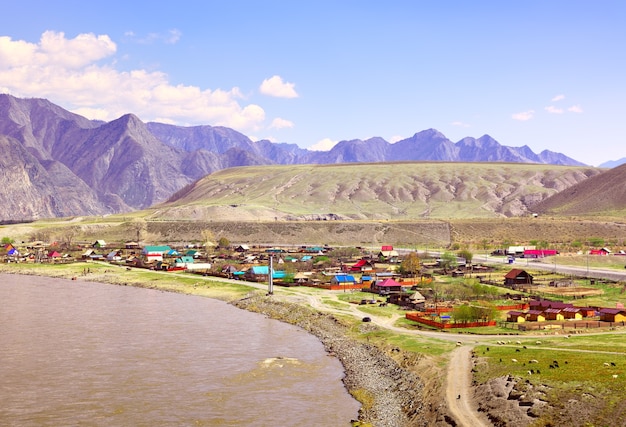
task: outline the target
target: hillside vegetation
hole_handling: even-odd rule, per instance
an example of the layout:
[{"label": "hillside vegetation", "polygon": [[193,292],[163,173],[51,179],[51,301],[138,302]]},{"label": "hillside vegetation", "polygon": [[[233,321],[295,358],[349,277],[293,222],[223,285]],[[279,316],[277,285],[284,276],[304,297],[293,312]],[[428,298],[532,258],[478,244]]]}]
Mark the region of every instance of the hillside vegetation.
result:
[{"label": "hillside vegetation", "polygon": [[509,163],[496,163],[399,162],[326,165],[256,166],[233,168],[219,171],[205,177],[175,194],[169,201],[156,207],[152,217],[162,219],[266,220],[338,219],[408,220],[415,219],[491,218],[521,216],[531,213],[534,205],[561,191],[601,173],[601,169],[589,167]]}]

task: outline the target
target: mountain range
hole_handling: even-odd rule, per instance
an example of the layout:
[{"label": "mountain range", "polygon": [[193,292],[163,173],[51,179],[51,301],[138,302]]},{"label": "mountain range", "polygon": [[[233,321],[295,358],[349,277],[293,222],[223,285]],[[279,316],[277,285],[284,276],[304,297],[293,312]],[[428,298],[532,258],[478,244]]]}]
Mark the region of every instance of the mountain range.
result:
[{"label": "mountain range", "polygon": [[379,137],[363,140],[342,141],[327,152],[305,150],[294,144],[274,143],[267,140],[253,141],[241,133],[225,127],[202,126],[184,127],[160,123],[145,123],[133,114],[128,114],[110,122],[91,120],[68,111],[44,99],[23,99],[0,93],[0,147],[5,154],[0,159],[0,185],[3,190],[0,196],[0,220],[21,220],[82,215],[101,215],[143,209],[165,200],[182,188],[215,171],[238,166],[263,165],[320,164],[408,161],[462,162],[512,162],[580,166],[584,164],[559,153],[547,151],[536,154],[528,147],[510,147],[502,145],[488,135],[477,138],[466,137],[455,143],[436,130],[428,129],[395,143],[390,143]]}]

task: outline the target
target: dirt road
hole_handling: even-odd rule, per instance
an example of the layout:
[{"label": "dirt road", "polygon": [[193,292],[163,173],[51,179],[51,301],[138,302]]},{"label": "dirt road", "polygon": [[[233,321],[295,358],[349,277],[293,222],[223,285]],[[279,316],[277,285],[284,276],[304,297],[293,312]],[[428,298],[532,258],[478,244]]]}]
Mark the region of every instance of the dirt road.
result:
[{"label": "dirt road", "polygon": [[471,354],[472,347],[464,345],[459,347],[453,351],[448,367],[446,393],[446,397],[450,410],[458,425],[466,427],[478,427],[492,425],[488,421],[480,416],[471,397],[472,393],[471,384]]}]

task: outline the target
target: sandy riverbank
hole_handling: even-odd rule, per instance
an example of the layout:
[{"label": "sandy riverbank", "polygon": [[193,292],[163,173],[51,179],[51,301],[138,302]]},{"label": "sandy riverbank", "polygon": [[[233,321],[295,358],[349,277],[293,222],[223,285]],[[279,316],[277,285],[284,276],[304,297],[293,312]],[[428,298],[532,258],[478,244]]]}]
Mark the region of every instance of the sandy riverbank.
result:
[{"label": "sandy riverbank", "polygon": [[[331,314],[317,312],[304,304],[282,301],[275,296],[267,297],[263,291],[256,290],[243,297],[231,299],[230,303],[239,308],[263,314],[271,318],[298,326],[315,336],[321,341],[329,353],[341,362],[345,372],[344,383],[348,391],[362,403],[358,421],[352,425],[359,426],[391,427],[410,426],[444,426],[455,425],[447,415],[447,409],[443,403],[445,399],[433,399],[425,388],[422,380],[408,367],[414,365],[416,355],[411,353],[404,354],[398,349],[393,350],[393,357],[373,344],[365,343],[350,337],[349,331],[352,326]],[[106,274],[94,274],[80,279],[90,281],[150,288],[160,288],[158,283],[143,281],[129,281],[127,276],[123,277],[107,270]],[[42,269],[33,269],[10,266],[0,266],[0,273],[42,275],[72,279],[72,273],[64,274],[56,269],[53,273]],[[163,290],[187,293],[207,297],[206,287],[182,286],[175,289],[164,286]],[[364,332],[377,327],[369,323],[363,323],[358,326]]]}]

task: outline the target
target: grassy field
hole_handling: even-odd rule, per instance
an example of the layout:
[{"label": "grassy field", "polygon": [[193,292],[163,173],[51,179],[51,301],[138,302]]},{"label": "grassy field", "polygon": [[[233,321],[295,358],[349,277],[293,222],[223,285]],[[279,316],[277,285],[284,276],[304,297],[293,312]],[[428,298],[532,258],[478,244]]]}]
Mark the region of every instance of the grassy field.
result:
[{"label": "grassy field", "polygon": [[[614,334],[606,333],[601,335],[585,336],[573,336],[569,339],[563,338],[521,339],[518,345],[480,345],[475,348],[476,362],[474,370],[474,380],[479,384],[484,384],[496,378],[506,377],[515,379],[518,385],[516,393],[526,400],[538,399],[547,403],[548,407],[537,421],[537,425],[612,425],[612,420],[623,419],[623,391],[626,387],[626,344],[623,333]],[[568,403],[575,402],[574,407],[568,408]]]}]

